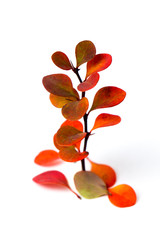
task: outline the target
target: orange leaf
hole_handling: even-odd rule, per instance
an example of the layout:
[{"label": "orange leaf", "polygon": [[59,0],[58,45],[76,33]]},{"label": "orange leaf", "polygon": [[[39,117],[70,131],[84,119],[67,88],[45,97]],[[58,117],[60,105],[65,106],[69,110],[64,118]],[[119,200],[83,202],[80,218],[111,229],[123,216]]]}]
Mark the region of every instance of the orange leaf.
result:
[{"label": "orange leaf", "polygon": [[83,159],[87,157],[88,156],[88,152],[77,152],[74,146],[68,146],[66,147],[62,147],[60,150],[59,154],[62,160],[63,159],[64,161],[71,162],[75,162]]},{"label": "orange leaf", "polygon": [[60,158],[58,152],[57,152],[53,150],[43,150],[45,151],[41,151],[35,158],[34,161],[36,164],[43,165],[53,164],[54,166],[54,164],[58,162],[56,161]]},{"label": "orange leaf", "polygon": [[73,97],[77,99],[78,101],[79,97],[78,92],[74,89],[70,78],[67,75],[63,74],[53,74],[44,77],[42,82],[47,91],[55,95],[63,97]]},{"label": "orange leaf", "polygon": [[38,175],[33,178],[33,181],[39,184],[45,185],[62,186],[66,187],[70,190],[79,198],[81,197],[71,189],[68,183],[68,181],[64,174],[58,171],[48,171],[43,173],[42,173]]},{"label": "orange leaf", "polygon": [[83,124],[79,121],[73,121],[67,120],[64,122],[63,123],[61,126],[61,127],[64,126],[70,126],[74,127],[80,131],[83,131]]},{"label": "orange leaf", "polygon": [[75,128],[71,126],[64,126],[62,127],[58,130],[58,131],[56,135],[56,140],[58,144],[58,145],[67,146],[73,145],[78,142],[82,140],[86,135],[86,133],[78,130],[78,129]]},{"label": "orange leaf", "polygon": [[103,127],[112,126],[118,124],[121,120],[121,118],[119,116],[110,114],[103,113],[99,115],[98,116],[95,120],[94,126],[93,127],[90,132],[94,130],[95,129]]},{"label": "orange leaf", "polygon": [[84,92],[93,88],[98,83],[99,79],[99,77],[100,77],[98,73],[93,73],[93,74],[89,76],[86,80],[78,85],[77,89],[80,91]]},{"label": "orange leaf", "polygon": [[107,54],[98,54],[94,56],[95,57],[91,59],[87,64],[87,69],[86,78],[92,74],[96,72],[99,72],[105,69],[110,66],[111,62],[112,62],[112,58],[111,55]]},{"label": "orange leaf", "polygon": [[76,101],[77,99],[77,98],[70,96],[72,97],[63,97],[52,94],[51,93],[49,97],[51,102],[55,107],[60,108],[61,108],[66,104],[72,101]]},{"label": "orange leaf", "polygon": [[91,41],[85,40],[86,41],[79,42],[76,47],[75,51],[77,63],[77,68],[84,63],[90,60],[94,57],[96,53],[96,49],[94,45]]},{"label": "orange leaf", "polygon": [[[74,121],[66,120],[61,126],[61,127],[64,126],[70,126],[74,127],[80,131],[83,132],[83,124],[79,121]],[[74,145],[80,152],[80,146],[81,142],[82,141],[78,142],[75,144]]]},{"label": "orange leaf", "polygon": [[67,55],[62,52],[58,51],[54,53],[51,58],[52,58],[53,63],[60,68],[64,70],[68,70],[72,69],[72,67],[68,58]]},{"label": "orange leaf", "polygon": [[62,111],[63,116],[67,119],[73,121],[75,121],[83,117],[85,114],[88,108],[89,104],[88,99],[85,97],[84,96],[81,100],[77,101],[70,102],[63,106]]},{"label": "orange leaf", "polygon": [[102,164],[98,164],[93,162],[87,158],[91,164],[91,171],[98,175],[105,183],[108,186],[106,187],[110,187],[114,185],[116,181],[116,174],[114,170],[110,166]]},{"label": "orange leaf", "polygon": [[136,194],[133,188],[128,185],[124,184],[122,184],[115,187],[108,189],[109,190],[109,194],[108,196],[111,203],[118,207],[129,207],[135,204],[137,199]]},{"label": "orange leaf", "polygon": [[100,89],[99,89],[94,98],[92,106],[89,112],[90,112],[96,109],[102,108],[106,108],[115,106],[121,103],[124,99],[126,95],[126,92],[123,90],[119,88],[110,86],[108,87],[104,87]]}]

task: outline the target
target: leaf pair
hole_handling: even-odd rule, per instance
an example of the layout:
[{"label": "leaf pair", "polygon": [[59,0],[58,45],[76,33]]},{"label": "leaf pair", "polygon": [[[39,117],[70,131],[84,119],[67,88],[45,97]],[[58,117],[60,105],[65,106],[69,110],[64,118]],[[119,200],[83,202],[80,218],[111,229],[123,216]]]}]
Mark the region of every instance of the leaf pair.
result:
[{"label": "leaf pair", "polygon": [[129,207],[135,204],[136,202],[136,194],[134,190],[130,186],[126,184],[122,184],[112,188],[108,188],[103,180],[104,179],[98,176],[98,175],[91,171],[80,171],[75,174],[74,179],[75,185],[78,192],[84,197],[88,199],[96,198],[107,195],[111,203],[118,207]]},{"label": "leaf pair", "polygon": [[55,135],[54,138],[54,142],[55,146],[59,149],[59,155],[62,160],[69,162],[75,162],[83,159],[87,157],[88,156],[88,152],[84,151],[85,152],[80,152],[80,145],[81,141],[86,135],[87,134],[83,132],[83,126],[81,122],[77,121],[70,121],[68,120],[63,123],[58,131]]},{"label": "leaf pair", "polygon": [[100,75],[97,73],[109,67],[112,61],[112,59],[111,55],[107,54],[98,54],[94,56],[94,58],[87,62],[87,70],[86,74],[85,81],[84,81],[78,85],[77,89],[82,92],[87,91],[93,88],[98,83]]},{"label": "leaf pair", "polygon": [[43,84],[46,89],[46,90],[50,92],[50,100],[53,105],[59,108],[62,108],[62,113],[65,118],[69,120],[74,121],[78,120],[83,117],[87,110],[89,105],[88,99],[85,97],[79,100],[79,96],[77,92],[73,87],[71,80],[67,75],[61,74],[52,74],[54,75],[49,75],[43,78]]},{"label": "leaf pair", "polygon": [[[76,47],[75,50],[76,60],[77,64],[77,68],[84,63],[88,62],[90,60],[94,57],[96,53],[96,49],[94,45],[91,41],[85,40],[86,41],[79,42]],[[73,69],[73,68],[72,64],[71,64],[69,59],[65,53],[58,51],[54,53],[51,58],[52,58],[53,63],[58,67],[64,70],[68,70]]]}]

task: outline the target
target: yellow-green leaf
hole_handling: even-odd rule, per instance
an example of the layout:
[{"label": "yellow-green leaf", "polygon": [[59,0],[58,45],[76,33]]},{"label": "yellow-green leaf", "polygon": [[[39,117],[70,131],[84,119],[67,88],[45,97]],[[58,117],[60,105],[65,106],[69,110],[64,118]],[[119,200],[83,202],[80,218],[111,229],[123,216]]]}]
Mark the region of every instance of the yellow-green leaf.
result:
[{"label": "yellow-green leaf", "polygon": [[96,198],[102,196],[109,194],[108,193],[106,185],[102,179],[99,176],[92,172],[88,171],[80,171],[75,174],[74,179],[75,185],[77,190],[80,194],[81,195],[85,198],[89,199]]}]

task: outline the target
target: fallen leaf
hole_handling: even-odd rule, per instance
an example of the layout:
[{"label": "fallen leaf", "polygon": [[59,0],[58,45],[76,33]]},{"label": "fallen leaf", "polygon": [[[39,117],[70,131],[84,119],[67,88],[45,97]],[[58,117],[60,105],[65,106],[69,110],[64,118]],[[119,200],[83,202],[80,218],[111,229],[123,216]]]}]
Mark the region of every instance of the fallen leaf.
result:
[{"label": "fallen leaf", "polygon": [[129,207],[135,205],[137,199],[136,194],[133,188],[126,184],[122,184],[108,189],[109,193],[109,195],[108,196],[111,203],[118,207]]},{"label": "fallen leaf", "polygon": [[50,164],[48,165],[52,164],[53,165],[57,163],[57,159],[58,160],[60,159],[59,154],[59,153],[53,150],[43,150],[45,151],[41,151],[35,158],[34,161],[36,164],[44,166]]},{"label": "fallen leaf", "polygon": [[107,187],[110,187],[114,185],[116,181],[116,174],[114,170],[110,166],[103,164],[98,164],[93,162],[89,159],[87,158],[91,164],[91,172],[93,172],[99,176],[105,183]]},{"label": "fallen leaf", "polygon": [[109,194],[108,193],[106,186],[106,185],[102,179],[94,173],[90,171],[80,171],[75,174],[74,179],[75,185],[77,190],[80,194],[81,195],[85,198],[89,199],[96,198],[102,196]]},{"label": "fallen leaf", "polygon": [[64,174],[58,171],[53,170],[55,171],[50,171],[44,172],[38,175],[33,178],[33,181],[39,184],[45,185],[62,186],[66,187],[71,191],[79,198],[81,197],[71,189],[69,185],[68,181]]}]

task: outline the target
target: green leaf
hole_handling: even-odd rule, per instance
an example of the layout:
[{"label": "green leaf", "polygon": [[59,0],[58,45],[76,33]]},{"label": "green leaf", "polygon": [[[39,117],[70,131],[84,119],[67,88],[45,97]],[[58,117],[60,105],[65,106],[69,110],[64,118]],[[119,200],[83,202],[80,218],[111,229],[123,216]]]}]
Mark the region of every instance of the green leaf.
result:
[{"label": "green leaf", "polygon": [[51,58],[52,58],[53,63],[58,67],[64,70],[68,70],[72,69],[71,63],[70,62],[66,54],[65,54],[62,52],[58,51],[54,53]]},{"label": "green leaf", "polygon": [[85,97],[84,96],[81,100],[77,101],[70,102],[63,106],[62,111],[63,116],[67,119],[73,121],[79,120],[79,119],[83,117],[87,110],[89,105],[88,99]]},{"label": "green leaf", "polygon": [[106,185],[102,179],[94,173],[90,171],[79,171],[81,172],[77,172],[74,177],[74,180],[77,191],[85,198],[89,199],[96,198],[102,196],[109,194],[108,193]]},{"label": "green leaf", "polygon": [[96,53],[96,49],[94,45],[91,41],[85,40],[86,41],[79,42],[76,47],[75,51],[77,63],[77,68],[84,63],[89,61],[90,60],[94,57]]},{"label": "green leaf", "polygon": [[45,76],[42,81],[44,86],[48,92],[49,92],[55,95],[63,97],[75,97],[78,101],[79,97],[78,92],[74,89],[70,78],[67,75],[63,74],[54,74],[46,76]]}]

